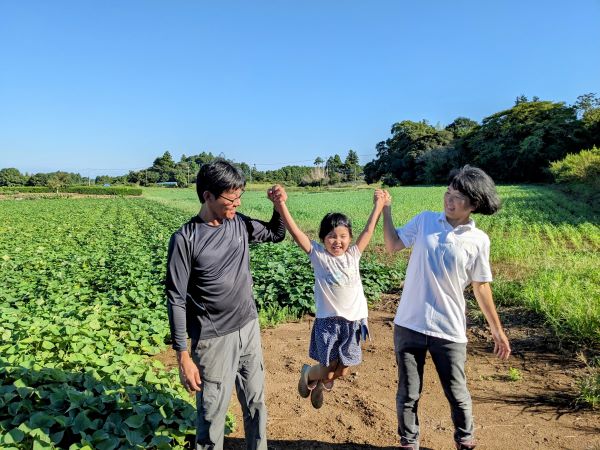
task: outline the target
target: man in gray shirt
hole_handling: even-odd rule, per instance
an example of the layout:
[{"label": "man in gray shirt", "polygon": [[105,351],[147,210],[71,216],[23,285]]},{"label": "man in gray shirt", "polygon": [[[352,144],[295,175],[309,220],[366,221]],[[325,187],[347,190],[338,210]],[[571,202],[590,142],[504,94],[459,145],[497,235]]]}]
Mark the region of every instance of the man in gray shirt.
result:
[{"label": "man in gray shirt", "polygon": [[[196,187],[201,206],[200,212],[173,234],[169,245],[166,282],[167,303],[173,347],[177,353],[181,381],[190,392],[196,392],[197,414],[196,450],[222,449],[226,414],[234,385],[243,411],[247,448],[266,450],[266,408],[264,398],[264,371],[257,312],[252,292],[252,279],[249,266],[249,242],[281,242],[285,236],[285,228],[279,215],[275,210],[269,223],[249,218],[237,212],[245,186],[244,176],[239,170],[224,160],[217,160],[201,167],[198,173]],[[191,339],[191,358],[187,346],[187,336]]]}]

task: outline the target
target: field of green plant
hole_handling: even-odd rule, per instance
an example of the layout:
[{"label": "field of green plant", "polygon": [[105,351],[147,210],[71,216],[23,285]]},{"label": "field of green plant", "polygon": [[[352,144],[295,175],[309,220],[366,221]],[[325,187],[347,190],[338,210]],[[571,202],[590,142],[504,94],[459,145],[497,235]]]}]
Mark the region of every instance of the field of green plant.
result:
[{"label": "field of green plant", "polygon": [[148,357],[163,349],[168,329],[164,313],[165,303],[160,281],[163,276],[165,242],[181,217],[174,217],[159,205],[146,201],[111,199],[4,201],[0,210],[0,316],[0,445],[4,448],[99,448],[182,448],[186,434],[193,432],[194,410],[185,392],[179,387],[176,373],[167,373],[159,362]]},{"label": "field of green plant", "polygon": [[[167,372],[160,362],[150,357],[166,348],[169,334],[163,283],[169,236],[192,215],[145,199],[45,199],[25,201],[8,200],[2,202],[0,212],[0,408],[0,448],[96,448],[102,450],[121,448],[184,448],[186,436],[194,434],[194,412],[190,396],[180,387],[176,371]],[[263,325],[298,316],[312,309],[312,273],[305,255],[291,243],[260,245],[251,252],[256,295]],[[368,257],[363,264],[366,294],[372,299],[399,281],[399,273]]]}]

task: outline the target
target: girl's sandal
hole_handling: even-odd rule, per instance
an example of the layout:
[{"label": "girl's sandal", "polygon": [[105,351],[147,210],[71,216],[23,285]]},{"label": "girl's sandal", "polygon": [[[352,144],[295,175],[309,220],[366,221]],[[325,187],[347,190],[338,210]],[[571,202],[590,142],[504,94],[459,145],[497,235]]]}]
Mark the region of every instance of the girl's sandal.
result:
[{"label": "girl's sandal", "polygon": [[334,380],[323,381],[323,389],[328,392],[329,392],[333,389],[334,385]]},{"label": "girl's sandal", "polygon": [[324,384],[319,380],[315,388],[311,391],[310,396],[311,403],[314,408],[318,409],[322,407],[324,400]]}]

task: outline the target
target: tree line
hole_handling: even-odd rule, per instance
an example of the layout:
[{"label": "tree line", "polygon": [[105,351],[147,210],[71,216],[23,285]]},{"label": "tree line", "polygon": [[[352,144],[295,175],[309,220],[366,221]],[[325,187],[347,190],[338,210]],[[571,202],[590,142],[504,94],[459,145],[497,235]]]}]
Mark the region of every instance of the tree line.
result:
[{"label": "tree line", "polygon": [[[344,160],[337,154],[325,158],[317,157],[312,166],[290,165],[278,169],[262,171],[245,162],[233,162],[238,165],[250,182],[282,183],[303,186],[318,186],[365,179],[366,183],[381,182],[389,186],[400,185],[445,183],[450,171],[465,164],[481,167],[498,182],[546,182],[552,180],[551,163],[600,145],[600,100],[594,93],[580,95],[572,106],[562,102],[543,101],[535,96],[530,100],[524,96],[518,97],[512,107],[484,118],[480,123],[465,117],[459,117],[445,127],[432,125],[426,120],[417,121],[405,120],[391,125],[391,137],[375,145],[377,157],[362,167],[355,151],[350,149]],[[155,159],[150,167],[118,176],[100,175],[93,180],[94,184],[131,184],[147,186],[165,183],[183,187],[193,183],[200,166],[218,157],[209,152],[189,156],[183,155],[177,163],[168,151]],[[78,174],[63,172],[23,174],[16,168],[0,169],[0,186],[45,186],[91,184],[91,180]]]},{"label": "tree line", "polygon": [[517,98],[513,107],[486,117],[479,123],[469,118],[459,117],[445,127],[431,125],[425,120],[418,122],[407,120],[394,124],[391,129],[391,137],[376,144],[377,157],[364,167],[365,182],[370,183],[382,180],[386,185],[427,184],[444,183],[452,169],[468,164],[482,168],[498,182],[545,182],[553,180],[550,170],[551,162],[561,160],[567,156],[600,145],[600,101],[594,93],[579,96],[575,105],[567,105],[563,102],[543,101],[535,97],[530,100],[523,96]]},{"label": "tree line", "polygon": [[[15,168],[0,169],[0,186],[49,186],[53,187],[57,185],[61,187],[72,185],[91,184],[101,185],[108,184],[131,184],[143,186],[153,186],[159,184],[174,185],[185,187],[195,182],[196,175],[201,165],[212,161],[218,157],[211,153],[203,152],[197,155],[188,156],[182,155],[179,161],[175,161],[170,152],[166,151],[154,160],[151,166],[145,169],[131,171],[124,175],[117,176],[101,175],[92,180],[73,173],[57,172],[46,174],[41,173],[32,175],[22,174]],[[238,163],[232,160],[244,173],[249,182],[282,183],[303,186],[333,184],[346,181],[357,181],[361,174],[358,155],[350,149],[344,162],[338,154],[331,156],[326,160],[320,157],[316,158],[313,166],[288,165],[278,169],[261,171],[245,162]]]}]

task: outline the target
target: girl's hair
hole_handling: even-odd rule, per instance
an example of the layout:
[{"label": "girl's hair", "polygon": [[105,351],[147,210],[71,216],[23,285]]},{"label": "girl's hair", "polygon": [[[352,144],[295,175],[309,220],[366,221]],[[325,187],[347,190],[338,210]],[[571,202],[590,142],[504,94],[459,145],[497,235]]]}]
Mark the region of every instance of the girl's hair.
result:
[{"label": "girl's hair", "polygon": [[196,184],[197,194],[201,203],[205,202],[203,195],[205,191],[211,192],[216,198],[226,190],[244,189],[246,182],[243,173],[236,167],[227,161],[222,159],[215,159],[213,162],[206,163],[201,166],[197,175]]},{"label": "girl's hair", "polygon": [[319,238],[323,241],[326,236],[334,229],[339,226],[343,226],[347,228],[349,232],[351,239],[352,237],[352,227],[351,220],[345,215],[341,213],[327,213],[323,218],[320,225],[319,232]]},{"label": "girl's hair", "polygon": [[465,166],[450,173],[449,185],[469,198],[471,205],[475,208],[472,212],[487,215],[495,214],[501,207],[501,202],[497,194],[496,187],[491,177],[482,170],[476,167],[465,165]]}]

